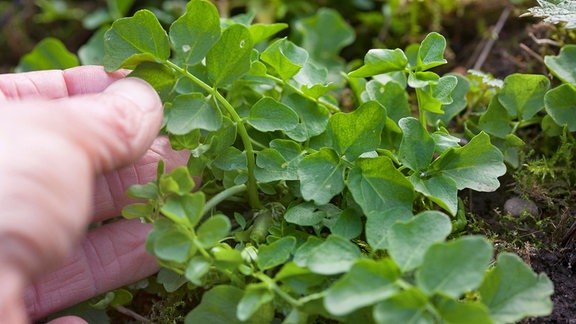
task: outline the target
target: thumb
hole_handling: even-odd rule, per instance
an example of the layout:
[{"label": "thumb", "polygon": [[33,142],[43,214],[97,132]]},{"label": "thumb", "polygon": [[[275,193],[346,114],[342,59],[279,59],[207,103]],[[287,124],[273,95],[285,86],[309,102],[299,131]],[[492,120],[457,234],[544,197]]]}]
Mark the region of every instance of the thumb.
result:
[{"label": "thumb", "polygon": [[136,161],[148,148],[157,134],[162,122],[162,105],[154,89],[142,80],[129,78],[114,82],[101,93],[83,95],[55,100],[41,100],[4,103],[0,113],[0,202],[3,210],[0,219],[0,286],[4,287],[3,283],[10,282],[13,289],[0,289],[0,316],[17,319],[22,318],[21,291],[31,276],[48,269],[66,256],[84,231],[91,218],[92,192],[95,175]]},{"label": "thumb", "polygon": [[135,78],[124,78],[113,83],[101,93],[62,99],[63,109],[70,111],[69,120],[83,126],[71,128],[69,136],[76,139],[75,141],[93,164],[93,171],[99,173],[112,170],[136,160],[148,149],[157,135],[162,123],[162,105],[158,96],[152,87],[143,80]]}]

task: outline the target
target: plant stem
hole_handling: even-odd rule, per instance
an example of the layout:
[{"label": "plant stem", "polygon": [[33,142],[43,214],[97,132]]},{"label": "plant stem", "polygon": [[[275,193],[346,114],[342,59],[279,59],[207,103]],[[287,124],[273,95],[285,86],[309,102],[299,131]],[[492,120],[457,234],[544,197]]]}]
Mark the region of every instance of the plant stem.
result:
[{"label": "plant stem", "polygon": [[246,151],[248,174],[248,197],[251,208],[262,208],[258,195],[257,184],[254,172],[255,166],[255,154],[252,145],[250,136],[249,136],[242,120],[230,103],[220,94],[216,88],[211,87],[195,76],[179,66],[168,60],[164,63],[189,79],[206,91],[215,97],[217,101],[221,103],[230,116],[237,125],[238,129],[238,133],[242,141]]},{"label": "plant stem", "polygon": [[206,203],[202,211],[202,217],[204,217],[207,213],[221,202],[232,196],[237,194],[246,190],[247,186],[245,184],[241,184],[226,189],[220,192],[214,196],[208,201]]},{"label": "plant stem", "polygon": [[297,93],[327,108],[330,112],[334,113],[342,111],[340,109],[340,108],[328,102],[324,101],[319,98],[314,98],[307,95],[303,93],[303,91],[297,88],[291,84],[279,78],[270,75],[266,75],[268,78],[276,82],[286,86]]},{"label": "plant stem", "polygon": [[296,308],[298,308],[302,306],[302,302],[299,301],[294,298],[284,291],[275,283],[273,279],[262,273],[254,273],[255,277],[268,285],[268,287],[272,289],[275,293],[286,301],[292,306]]}]

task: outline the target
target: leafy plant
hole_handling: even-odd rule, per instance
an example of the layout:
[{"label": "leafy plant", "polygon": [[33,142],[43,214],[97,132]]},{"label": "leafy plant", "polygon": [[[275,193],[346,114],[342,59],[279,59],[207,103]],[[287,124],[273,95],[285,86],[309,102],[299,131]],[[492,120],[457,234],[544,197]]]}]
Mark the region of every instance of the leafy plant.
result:
[{"label": "leafy plant", "polygon": [[[288,323],[309,321],[318,317],[344,321],[361,316],[383,324],[392,321],[507,322],[549,313],[552,284],[545,275],[536,276],[517,256],[502,254],[491,268],[492,246],[486,239],[474,236],[445,241],[454,229],[450,217],[432,210],[436,205],[455,217],[459,209],[457,191],[466,188],[490,192],[499,186],[497,178],[506,172],[501,152],[490,143],[490,137],[481,131],[464,146],[443,127],[429,133],[429,128],[455,100],[464,100],[465,91],[456,91],[460,78],[452,75],[440,76],[429,70],[447,62],[443,57],[446,41],[437,33],[429,34],[421,43],[403,50],[374,49],[367,53],[364,65],[347,75],[358,96],[358,107],[351,112],[341,112],[333,96],[336,84],[329,82],[330,71],[320,61],[323,51],[311,56],[306,49],[286,39],[267,40],[287,25],[279,24],[264,25],[228,20],[223,26],[215,7],[207,1],[190,1],[186,13],[175,21],[166,33],[152,12],[141,10],[132,17],[117,20],[106,34],[104,65],[109,71],[127,67],[156,87],[166,104],[164,130],[175,148],[191,150],[189,165],[166,174],[160,163],[157,181],[132,187],[127,194],[147,201],[125,207],[123,215],[128,218],[139,218],[155,224],[146,245],[164,267],[178,274],[170,285],[207,288],[200,304],[187,315],[186,322],[268,322],[277,317]],[[420,118],[412,118],[405,85],[415,89]],[[191,192],[195,185],[192,176],[203,175],[200,191]],[[226,212],[225,202],[240,207],[244,201],[250,206]],[[326,37],[327,47],[340,48],[339,40]],[[532,115],[531,109],[517,109],[523,114]]]},{"label": "leafy plant", "polygon": [[[133,69],[131,75],[145,79],[156,88],[165,104],[163,131],[175,149],[190,149],[189,163],[167,174],[160,162],[156,181],[131,187],[127,194],[143,201],[123,208],[123,216],[154,223],[146,246],[164,268],[158,278],[168,292],[197,289],[204,292],[199,305],[189,311],[185,322],[236,323],[242,322],[263,323],[280,320],[286,323],[304,323],[316,320],[388,322],[506,323],[551,312],[552,284],[545,274],[537,275],[515,255],[502,253],[493,264],[493,249],[489,241],[479,236],[458,236],[466,222],[458,191],[466,188],[491,192],[499,187],[498,178],[506,172],[505,161],[514,167],[522,140],[515,134],[519,128],[538,123],[557,130],[563,125],[572,130],[573,86],[570,64],[572,48],[567,45],[557,57],[546,57],[547,66],[565,83],[552,89],[544,76],[516,74],[500,83],[476,72],[467,76],[437,74],[433,69],[445,64],[446,39],[438,33],[429,33],[421,42],[402,49],[372,49],[366,54],[363,65],[345,74],[339,51],[354,40],[353,32],[336,11],[327,9],[295,22],[291,38],[274,38],[288,24],[253,24],[253,13],[222,20],[215,6],[204,0],[189,1],[185,12],[165,29],[155,14],[147,9],[118,20],[90,46],[94,57],[104,49],[103,63],[108,71],[124,68]],[[21,63],[22,70],[44,68],[39,57],[48,51],[68,53],[50,64],[79,64],[60,44],[46,42]],[[447,127],[463,110],[487,102],[488,108],[464,123],[465,134],[450,133]],[[338,97],[345,87],[351,88],[355,103],[342,109]],[[84,55],[79,55],[81,63],[93,62]]]},{"label": "leafy plant", "polygon": [[554,24],[565,23],[565,28],[571,29],[572,28],[576,28],[576,1],[572,0],[537,0],[539,6],[529,8],[527,15],[531,15],[537,17],[544,17],[545,22]]}]

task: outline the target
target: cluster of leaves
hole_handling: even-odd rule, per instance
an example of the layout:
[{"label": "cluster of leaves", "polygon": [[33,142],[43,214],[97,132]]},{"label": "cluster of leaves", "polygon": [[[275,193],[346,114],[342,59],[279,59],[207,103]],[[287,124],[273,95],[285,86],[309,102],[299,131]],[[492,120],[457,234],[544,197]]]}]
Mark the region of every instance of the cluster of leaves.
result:
[{"label": "cluster of leaves", "polygon": [[[364,65],[346,75],[335,72],[344,65],[336,54],[353,40],[353,31],[334,10],[323,9],[314,16],[295,22],[301,32],[299,45],[285,38],[270,40],[287,24],[251,24],[251,14],[223,20],[209,1],[193,0],[166,32],[152,11],[142,10],[116,21],[104,35],[105,69],[135,68],[131,75],[145,79],[157,89],[166,105],[163,132],[168,135],[174,148],[191,150],[188,166],[165,173],[163,165],[159,164],[157,181],[132,187],[127,194],[147,201],[125,207],[124,217],[139,218],[155,224],[146,245],[164,267],[164,285],[169,289],[206,288],[200,304],[187,315],[186,322],[236,323],[243,322],[264,323],[276,318],[288,323],[304,323],[319,317],[346,322],[363,318],[371,322],[386,323],[395,321],[504,323],[551,312],[552,282],[544,275],[537,275],[514,254],[501,254],[492,266],[493,248],[486,239],[472,235],[446,240],[466,222],[456,193],[463,188],[492,192],[500,185],[497,178],[507,172],[502,152],[490,142],[491,121],[500,121],[501,115],[480,119],[487,132],[470,130],[466,146],[444,127],[469,104],[470,80],[456,75],[441,76],[430,70],[444,63],[445,38],[433,32],[422,41],[403,50],[373,49],[365,56]],[[495,99],[508,111],[508,124],[515,118],[530,119],[538,112],[531,108],[532,92],[519,92],[512,76]],[[357,107],[350,112],[341,112],[335,97],[347,83],[354,92]],[[408,89],[415,91],[419,118],[414,118]],[[192,177],[203,175],[198,192]],[[564,119],[551,118],[562,125]]]},{"label": "cluster of leaves", "polygon": [[552,24],[565,23],[565,28],[576,28],[576,1],[572,0],[537,0],[539,6],[528,9],[528,14],[537,17],[545,17],[544,21]]}]

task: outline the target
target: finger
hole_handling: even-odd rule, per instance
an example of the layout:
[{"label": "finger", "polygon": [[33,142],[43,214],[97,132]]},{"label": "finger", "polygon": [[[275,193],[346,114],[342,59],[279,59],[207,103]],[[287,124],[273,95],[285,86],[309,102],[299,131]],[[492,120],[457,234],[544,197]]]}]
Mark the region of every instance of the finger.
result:
[{"label": "finger", "polygon": [[[101,94],[86,95],[48,102],[22,103],[15,109],[4,110],[0,120],[0,138],[11,138],[0,149],[0,205],[3,209],[3,215],[0,219],[0,263],[12,265],[24,275],[33,275],[60,260],[71,248],[78,239],[91,219],[92,189],[95,175],[134,162],[145,152],[156,136],[162,122],[162,107],[156,92],[142,80],[130,78],[116,81]],[[31,131],[22,133],[22,128]]]},{"label": "finger", "polygon": [[140,160],[128,167],[110,172],[96,179],[94,194],[94,221],[100,221],[120,215],[123,207],[137,201],[126,196],[126,190],[134,184],[145,184],[156,179],[157,173],[157,165],[160,160],[164,160],[168,172],[178,166],[186,165],[189,154],[189,151],[172,151],[169,141],[167,137],[158,137],[154,142],[150,148]]},{"label": "finger", "polygon": [[47,323],[50,324],[88,324],[88,322],[81,318],[76,316],[64,316],[66,317],[61,317],[56,319],[49,322]]},{"label": "finger", "polygon": [[150,224],[143,224],[137,220],[123,220],[105,225],[90,232],[80,246],[61,268],[40,278],[38,282],[29,287],[24,294],[29,316],[33,319],[38,319],[59,310],[95,296],[145,278],[158,271],[159,267],[152,256],[145,251],[145,240],[150,228]]},{"label": "finger", "polygon": [[102,91],[113,82],[126,76],[129,71],[122,70],[117,72],[107,73],[102,66],[81,66],[64,70],[52,70],[0,75],[0,100],[10,99],[10,100],[35,98],[52,99],[62,98],[82,94],[97,93]]}]

